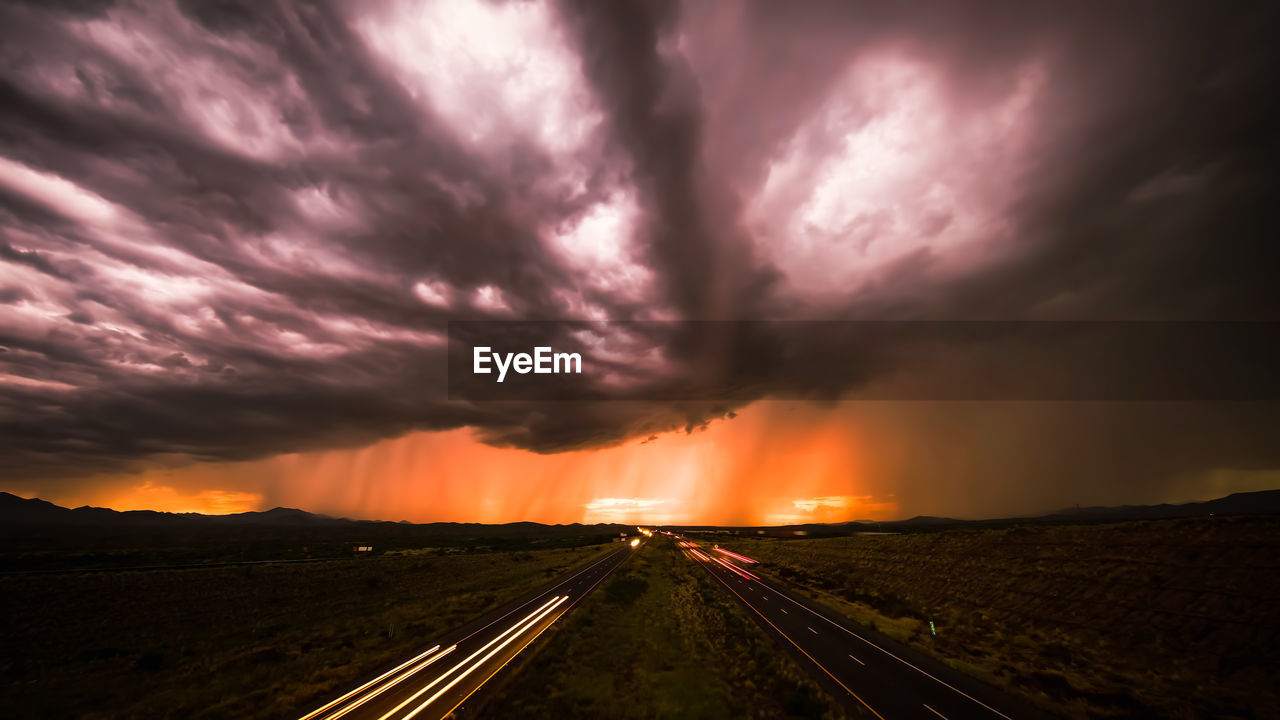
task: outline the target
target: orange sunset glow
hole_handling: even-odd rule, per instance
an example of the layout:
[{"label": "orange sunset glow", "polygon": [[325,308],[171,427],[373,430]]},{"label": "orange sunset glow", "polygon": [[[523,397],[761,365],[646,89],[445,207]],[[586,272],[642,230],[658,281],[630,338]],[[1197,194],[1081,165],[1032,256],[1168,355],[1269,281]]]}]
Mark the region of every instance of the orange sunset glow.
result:
[{"label": "orange sunset glow", "polygon": [[[466,430],[412,434],[360,448],[291,454],[242,463],[203,463],[103,478],[92,491],[57,497],[61,502],[116,508],[221,513],[263,509],[282,504],[331,515],[422,522],[453,520],[480,522],[536,521],[549,523],[640,522],[652,523],[771,524],[895,518],[899,509],[894,495],[868,482],[861,429],[847,413],[763,402],[743,411],[736,419],[714,423],[701,431],[668,433],[649,443],[633,442],[613,448],[544,455],[481,444]],[[239,488],[268,487],[266,493]]]},{"label": "orange sunset glow", "polygon": [[1273,557],[1280,554],[1279,119],[1264,99],[1280,95],[1280,3],[1123,3],[591,0],[0,1],[0,676],[0,719],[112,717],[338,720],[939,718],[1270,717],[1280,705],[1280,661]]},{"label": "orange sunset glow", "polygon": [[[921,24],[841,3],[795,15],[767,4],[641,3],[636,17],[556,2],[306,3],[306,24],[337,45],[320,47],[298,28],[299,47],[282,52],[282,30],[249,32],[204,3],[116,4],[89,13],[19,2],[1,25],[14,29],[0,82],[9,94],[0,165],[0,490],[71,505],[221,514],[282,506],[357,519],[472,522],[778,524],[935,516],[986,519],[1094,504],[1178,502],[1262,486],[1280,465],[1272,407],[1238,401],[1277,399],[1273,202],[1261,195],[1272,167],[1243,140],[1275,123],[1218,115],[1272,89],[1244,90],[1253,59],[1212,64],[1173,32],[1147,57],[1120,31],[1109,55],[1095,48],[1094,11],[1027,12],[1015,43],[993,42],[989,18],[941,2]],[[292,28],[303,20],[274,4],[256,4],[263,28]],[[541,346],[567,370],[530,368]]]}]

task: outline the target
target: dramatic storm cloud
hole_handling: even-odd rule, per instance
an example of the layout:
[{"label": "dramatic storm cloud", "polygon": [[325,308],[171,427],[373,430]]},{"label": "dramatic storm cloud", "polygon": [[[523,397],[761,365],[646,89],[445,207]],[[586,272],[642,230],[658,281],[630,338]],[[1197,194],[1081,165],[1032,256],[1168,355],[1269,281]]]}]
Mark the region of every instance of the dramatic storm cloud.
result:
[{"label": "dramatic storm cloud", "polygon": [[[746,367],[769,339],[629,334],[619,326],[586,325],[559,338],[607,369],[589,403],[473,402],[447,394],[447,320],[1277,320],[1275,173],[1280,116],[1266,100],[1280,94],[1275,6],[1201,4],[520,2],[391,0],[365,3],[14,3],[0,9],[0,474],[23,482],[362,447],[417,432],[461,431],[497,448],[572,454],[654,436],[734,423],[733,412],[772,395],[853,396],[887,369],[833,357],[824,365]],[[1218,403],[1170,412],[1154,407],[1116,411],[1046,406],[988,411],[961,437],[955,409],[869,411],[854,424],[878,423],[925,445],[944,435],[1001,472],[996,490],[1021,482],[1069,485],[1077,471],[1151,490],[1199,473],[1277,468],[1275,403]],[[724,520],[820,516],[864,504],[886,507],[893,488],[818,484],[765,510],[725,511]],[[577,485],[588,515],[614,518],[634,507],[651,513],[684,490]],[[881,464],[903,486],[983,474],[950,454],[936,463]],[[699,403],[638,390],[726,377],[734,391]],[[228,498],[278,497],[276,489],[240,483]],[[417,466],[400,470],[435,488],[447,482]],[[1170,433],[1194,434],[1175,453],[1160,451]],[[1004,443],[1011,428],[1023,433],[1016,449]],[[951,366],[944,349],[930,365]]]}]

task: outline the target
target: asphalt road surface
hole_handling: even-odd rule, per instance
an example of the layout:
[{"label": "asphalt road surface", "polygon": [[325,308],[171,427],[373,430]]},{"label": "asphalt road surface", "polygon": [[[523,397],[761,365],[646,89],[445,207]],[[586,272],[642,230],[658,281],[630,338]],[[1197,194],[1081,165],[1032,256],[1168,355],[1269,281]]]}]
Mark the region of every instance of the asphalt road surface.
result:
[{"label": "asphalt road surface", "polygon": [[1027,703],[961,673],[920,652],[854,624],[830,610],[786,590],[781,585],[761,578],[753,569],[752,559],[675,537],[686,556],[703,567],[748,609],[751,615],[827,687],[857,713],[887,720],[921,719],[926,720],[1018,720],[1050,717]]},{"label": "asphalt road surface", "polygon": [[589,593],[630,556],[634,549],[629,543],[581,568],[570,571],[548,585],[432,642],[424,651],[376,675],[301,716],[299,720],[336,720],[340,718],[356,719],[397,720],[443,718],[464,702],[490,678]]}]

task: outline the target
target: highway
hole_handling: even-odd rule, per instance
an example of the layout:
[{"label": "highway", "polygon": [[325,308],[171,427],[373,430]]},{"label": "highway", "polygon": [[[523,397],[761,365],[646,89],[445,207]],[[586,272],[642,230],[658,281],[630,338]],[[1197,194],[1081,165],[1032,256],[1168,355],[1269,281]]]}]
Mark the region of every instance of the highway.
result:
[{"label": "highway", "polygon": [[873,631],[866,630],[826,608],[788,591],[779,583],[761,578],[754,559],[698,544],[677,535],[675,540],[688,559],[701,565],[748,609],[753,618],[822,683],[858,714],[889,720],[921,719],[928,720],[1018,720],[1051,717],[1032,706],[961,673],[924,654]]},{"label": "highway", "polygon": [[444,636],[434,640],[419,653],[351,688],[301,716],[298,720],[324,720],[351,719],[398,720],[442,718],[448,715],[595,588],[630,556],[636,545],[625,544],[584,567],[569,571],[555,581]]}]

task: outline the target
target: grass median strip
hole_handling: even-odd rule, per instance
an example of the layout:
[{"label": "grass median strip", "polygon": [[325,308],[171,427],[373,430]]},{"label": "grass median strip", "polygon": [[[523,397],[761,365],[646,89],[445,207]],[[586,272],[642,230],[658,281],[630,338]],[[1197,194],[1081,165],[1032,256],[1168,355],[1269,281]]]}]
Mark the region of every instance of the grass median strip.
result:
[{"label": "grass median strip", "polygon": [[815,684],[748,616],[728,593],[666,541],[656,539],[648,543],[545,638],[535,645],[536,660],[527,662],[465,708],[464,717],[562,718],[567,717],[649,718],[844,718],[842,707]]}]

